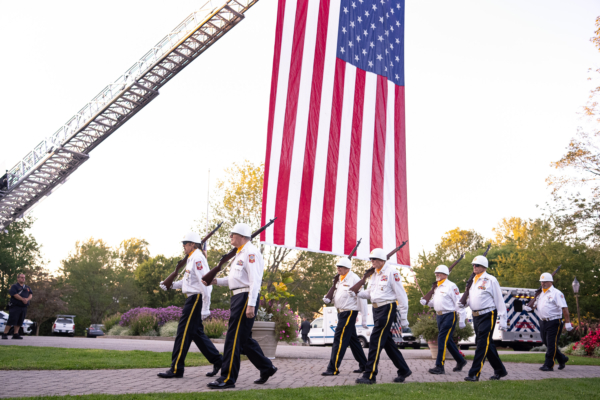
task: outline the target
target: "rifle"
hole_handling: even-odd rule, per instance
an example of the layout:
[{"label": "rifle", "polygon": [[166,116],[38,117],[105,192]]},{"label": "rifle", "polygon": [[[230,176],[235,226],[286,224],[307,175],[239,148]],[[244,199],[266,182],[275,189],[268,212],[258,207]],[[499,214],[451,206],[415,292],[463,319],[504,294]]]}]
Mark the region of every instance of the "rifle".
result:
[{"label": "rifle", "polygon": [[[217,266],[213,268],[203,276],[203,280],[207,285],[211,284],[215,277],[221,270],[224,264],[233,258],[237,253],[237,249],[235,246],[233,249],[221,257]],[[266,225],[260,228],[251,235],[251,240],[257,236],[265,230],[277,220],[277,216],[269,221]]]},{"label": "rifle", "polygon": [[[336,286],[339,280],[340,276],[339,274],[336,274],[333,280],[333,284],[326,295],[324,296],[327,298],[331,301],[333,298],[334,293],[336,289]],[[353,255],[355,254],[362,240],[362,238],[358,240],[356,245],[348,256],[348,259],[351,260]]]},{"label": "rifle", "polygon": [[[462,297],[461,296],[460,303],[464,306],[466,306],[466,302],[468,298],[470,291],[470,289],[473,283],[476,274],[473,272],[467,282],[465,290]],[[487,248],[483,255],[485,257],[488,253],[491,247],[491,243],[489,243]]]},{"label": "rifle", "polygon": [[[363,287],[367,279],[375,272],[375,269],[376,268],[372,267],[366,270],[364,274],[362,279],[349,289],[352,291],[357,294],[358,294],[359,290]],[[404,241],[402,244],[387,254],[387,260],[388,260],[397,252],[405,246],[408,241]]]},{"label": "rifle", "polygon": [[[536,291],[534,296],[529,302],[527,305],[528,307],[533,308],[533,306],[537,300],[538,296],[541,294],[542,290],[542,286],[540,284],[540,288],[537,290]],[[562,266],[562,264],[561,263],[551,275],[554,277],[557,272],[559,271]]]},{"label": "rifle", "polygon": [[[433,295],[435,290],[438,286],[438,282],[436,280],[432,285],[432,289],[422,298],[424,299],[428,302],[430,301]],[[458,260],[453,263],[449,268],[449,272],[464,258],[465,254],[463,253]]]},{"label": "rifle", "polygon": [[[178,276],[180,268],[185,265],[189,256],[186,254],[184,258],[178,261],[175,271],[168,276],[162,283],[169,289],[171,288],[173,283],[174,279]],[[201,248],[207,241],[221,226],[224,223],[222,222],[217,225],[218,226],[205,236],[202,240],[199,247]]]}]

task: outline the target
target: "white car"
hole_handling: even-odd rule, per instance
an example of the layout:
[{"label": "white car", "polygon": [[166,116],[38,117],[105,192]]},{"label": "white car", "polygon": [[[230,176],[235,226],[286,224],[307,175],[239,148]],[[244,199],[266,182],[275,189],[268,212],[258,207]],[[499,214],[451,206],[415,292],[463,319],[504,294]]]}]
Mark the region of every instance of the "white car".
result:
[{"label": "white car", "polygon": [[75,330],[75,323],[74,321],[75,315],[57,315],[57,319],[53,325],[52,331],[52,335],[65,334],[70,336],[74,336]]},{"label": "white car", "polygon": [[[30,335],[33,333],[33,328],[34,322],[28,319],[25,319],[21,328],[21,334],[25,334]],[[0,311],[0,332],[4,332],[5,327],[8,319],[8,313],[4,311]]]}]

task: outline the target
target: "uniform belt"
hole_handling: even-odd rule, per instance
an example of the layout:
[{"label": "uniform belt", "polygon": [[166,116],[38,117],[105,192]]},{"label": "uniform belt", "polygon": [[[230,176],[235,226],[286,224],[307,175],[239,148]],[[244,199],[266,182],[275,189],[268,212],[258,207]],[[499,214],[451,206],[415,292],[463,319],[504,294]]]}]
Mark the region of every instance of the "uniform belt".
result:
[{"label": "uniform belt", "polygon": [[550,321],[557,320],[564,318],[561,316],[556,316],[554,317],[545,318],[541,318],[539,319],[546,322]]},{"label": "uniform belt", "polygon": [[233,289],[232,292],[234,296],[241,293],[248,293],[250,290],[250,288],[239,288],[237,289]]},{"label": "uniform belt", "polygon": [[186,297],[188,297],[200,294],[201,293],[184,293]]},{"label": "uniform belt", "polygon": [[385,301],[377,303],[372,303],[373,308],[377,308],[381,307],[385,305],[391,304],[396,302],[396,300],[391,300],[389,301]]},{"label": "uniform belt", "polygon": [[446,314],[456,312],[454,311],[436,311],[436,314],[439,316]]},{"label": "uniform belt", "polygon": [[488,308],[476,311],[473,311],[472,315],[475,317],[479,316],[484,315],[492,311],[493,311],[497,310],[493,307],[489,308]]},{"label": "uniform belt", "polygon": [[353,311],[357,311],[358,310],[344,309],[337,309],[338,313]]}]

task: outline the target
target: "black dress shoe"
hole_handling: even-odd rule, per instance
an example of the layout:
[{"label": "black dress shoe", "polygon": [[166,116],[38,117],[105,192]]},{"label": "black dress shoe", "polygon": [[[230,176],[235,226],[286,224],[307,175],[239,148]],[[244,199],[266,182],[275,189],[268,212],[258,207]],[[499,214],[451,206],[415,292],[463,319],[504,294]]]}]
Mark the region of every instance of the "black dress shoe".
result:
[{"label": "black dress shoe", "polygon": [[405,381],[405,377],[399,374],[398,375],[396,378],[394,378],[393,382],[398,383],[403,383]]},{"label": "black dress shoe", "polygon": [[235,388],[235,384],[230,382],[224,382],[217,380],[207,384],[207,386],[211,389],[224,389]]},{"label": "black dress shoe", "polygon": [[541,367],[540,366],[539,370],[547,372],[552,371],[553,371],[553,368],[548,367],[545,365]]},{"label": "black dress shoe", "polygon": [[429,373],[434,374],[445,374],[445,372],[444,367],[435,366],[437,367],[430,369],[429,368]]},{"label": "black dress shoe", "polygon": [[22,337],[18,334],[14,334],[12,337],[12,339],[17,339],[21,340],[24,338]]},{"label": "black dress shoe", "polygon": [[211,372],[206,373],[206,376],[209,377],[215,376],[220,371],[222,364],[222,363],[218,364],[214,364],[213,367],[213,371]]},{"label": "black dress shoe", "polygon": [[490,380],[500,380],[500,378],[507,376],[507,372],[505,371],[501,372],[496,372],[492,377],[491,375]]},{"label": "black dress shoe", "polygon": [[2,334],[2,339],[8,339],[8,336],[6,334]]},{"label": "black dress shoe", "polygon": [[268,379],[276,373],[278,369],[277,368],[273,366],[267,373],[263,374],[261,372],[261,377],[253,382],[256,384],[262,384],[266,383]]},{"label": "black dress shoe", "polygon": [[183,372],[174,373],[170,370],[167,371],[163,373],[158,373],[157,376],[163,378],[183,378]]},{"label": "black dress shoe", "polygon": [[363,377],[357,379],[354,381],[358,384],[374,384],[376,383],[376,379],[370,379]]},{"label": "black dress shoe", "polygon": [[323,376],[333,376],[337,375],[336,373],[328,370],[320,374]]},{"label": "black dress shoe", "polygon": [[407,378],[412,375],[412,371],[410,370],[404,374],[402,374],[398,372],[398,376],[402,376],[403,378]]},{"label": "black dress shoe", "polygon": [[565,356],[565,362],[563,363],[559,363],[558,371],[559,370],[561,370],[565,368],[567,361],[568,363],[569,358]]},{"label": "black dress shoe", "polygon": [[354,370],[353,373],[363,373],[366,371],[363,369],[359,369],[361,368]]},{"label": "black dress shoe", "polygon": [[475,382],[479,381],[479,377],[477,376],[468,376],[463,379],[466,381]]},{"label": "black dress shoe", "polygon": [[464,361],[464,363],[457,363],[457,365],[454,369],[453,367],[453,372],[461,372],[463,368],[463,367],[467,365],[467,361]]}]

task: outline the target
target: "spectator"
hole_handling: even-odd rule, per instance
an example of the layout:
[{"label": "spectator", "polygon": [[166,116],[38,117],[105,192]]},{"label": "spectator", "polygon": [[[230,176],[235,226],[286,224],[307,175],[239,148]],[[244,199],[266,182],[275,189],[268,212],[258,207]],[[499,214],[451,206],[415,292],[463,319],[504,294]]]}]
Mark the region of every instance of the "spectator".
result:
[{"label": "spectator", "polygon": [[306,317],[304,317],[301,326],[301,333],[302,335],[303,345],[305,345],[309,342],[308,335],[310,331],[311,327],[311,325],[309,321],[308,321]]},{"label": "spectator", "polygon": [[25,274],[22,273],[17,276],[17,282],[10,288],[9,293],[11,296],[8,307],[9,313],[8,320],[3,334],[1,339],[8,339],[8,333],[11,327],[14,327],[12,339],[22,339],[22,337],[18,334],[27,312],[27,308],[32,297],[32,291],[25,283]]}]

